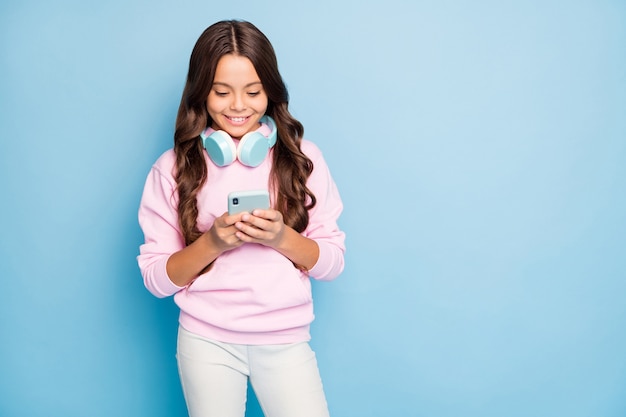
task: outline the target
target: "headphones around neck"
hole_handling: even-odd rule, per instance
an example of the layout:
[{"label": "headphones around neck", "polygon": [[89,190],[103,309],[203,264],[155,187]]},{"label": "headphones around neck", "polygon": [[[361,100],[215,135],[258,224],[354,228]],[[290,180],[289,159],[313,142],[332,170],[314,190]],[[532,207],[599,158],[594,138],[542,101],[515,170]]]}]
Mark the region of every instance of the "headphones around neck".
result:
[{"label": "headphones around neck", "polygon": [[266,157],[270,149],[275,145],[277,138],[277,130],[274,120],[265,114],[259,121],[268,125],[271,131],[269,135],[266,137],[258,131],[249,132],[241,138],[238,146],[236,146],[234,141],[225,131],[217,130],[208,135],[206,134],[213,129],[207,129],[200,135],[202,139],[203,145],[212,161],[218,166],[223,167],[231,164],[237,159],[243,164],[250,167],[255,167],[261,164]]}]

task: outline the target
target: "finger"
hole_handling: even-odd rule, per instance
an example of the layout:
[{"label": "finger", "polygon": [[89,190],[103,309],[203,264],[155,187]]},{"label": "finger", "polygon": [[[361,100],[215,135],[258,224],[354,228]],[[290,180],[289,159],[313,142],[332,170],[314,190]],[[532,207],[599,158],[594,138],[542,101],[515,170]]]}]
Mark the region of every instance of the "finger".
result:
[{"label": "finger", "polygon": [[237,229],[234,225],[230,226],[222,227],[216,222],[211,230],[211,235],[213,236],[213,240],[216,245],[225,249],[228,248],[234,248],[240,246],[243,242],[236,236]]},{"label": "finger", "polygon": [[250,237],[256,238],[260,238],[261,234],[263,230],[251,222],[237,222],[235,225],[237,232],[241,232]]},{"label": "finger", "polygon": [[244,212],[240,213],[237,213],[232,215],[228,215],[228,213],[224,213],[220,218],[225,226],[231,226],[235,224],[236,222],[241,221],[242,216],[246,214],[248,214]]},{"label": "finger", "polygon": [[257,234],[259,233],[258,229],[248,227],[243,230],[239,230],[236,232],[236,236],[239,242],[244,243],[262,243],[263,239]]},{"label": "finger", "polygon": [[239,236],[240,239],[250,242],[265,244],[274,240],[280,232],[281,228],[276,227],[276,223],[264,221],[257,218],[255,221],[259,226],[240,222],[236,224],[237,229],[247,236],[243,237]]},{"label": "finger", "polygon": [[[242,221],[235,224],[235,227],[240,230],[242,230],[247,233],[249,230],[251,234],[253,231],[252,229],[261,231],[272,232],[275,228],[276,223],[256,216],[251,215],[247,215],[242,217]],[[246,226],[253,228],[251,229],[241,229]]]},{"label": "finger", "polygon": [[279,211],[270,209],[266,210],[260,209],[255,209],[251,214],[257,217],[258,217],[271,221],[282,221],[282,215]]}]

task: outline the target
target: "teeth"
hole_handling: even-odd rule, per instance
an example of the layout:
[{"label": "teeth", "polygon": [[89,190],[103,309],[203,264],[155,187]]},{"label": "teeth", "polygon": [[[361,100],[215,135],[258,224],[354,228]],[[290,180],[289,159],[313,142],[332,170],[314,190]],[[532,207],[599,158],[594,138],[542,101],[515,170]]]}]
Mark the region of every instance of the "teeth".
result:
[{"label": "teeth", "polygon": [[246,118],[244,117],[231,117],[230,119],[234,122],[242,122],[246,120]]}]

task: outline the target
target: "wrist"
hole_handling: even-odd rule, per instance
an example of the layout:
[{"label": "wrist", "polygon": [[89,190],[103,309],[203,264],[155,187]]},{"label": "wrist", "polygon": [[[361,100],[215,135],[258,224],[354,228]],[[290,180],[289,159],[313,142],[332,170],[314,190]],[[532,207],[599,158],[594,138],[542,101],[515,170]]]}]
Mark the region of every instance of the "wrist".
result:
[{"label": "wrist", "polygon": [[287,226],[278,246],[274,248],[288,258],[300,269],[305,270],[309,270],[316,264],[319,257],[319,246],[315,241],[304,236],[295,230]]},{"label": "wrist", "polygon": [[203,248],[203,252],[213,255],[211,257],[215,258],[222,254],[226,249],[221,247],[218,240],[214,234],[213,229],[211,229],[204,233],[201,237],[201,243]]}]

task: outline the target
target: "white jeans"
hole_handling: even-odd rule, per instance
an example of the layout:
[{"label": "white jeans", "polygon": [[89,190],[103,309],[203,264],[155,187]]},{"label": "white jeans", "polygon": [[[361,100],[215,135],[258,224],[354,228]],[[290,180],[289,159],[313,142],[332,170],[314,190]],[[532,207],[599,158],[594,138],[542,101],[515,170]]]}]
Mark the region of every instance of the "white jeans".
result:
[{"label": "white jeans", "polygon": [[328,417],[329,414],[315,355],[308,343],[254,346],[229,344],[213,341],[191,333],[179,327],[177,356],[180,378],[190,417],[244,417],[245,413],[248,377],[266,417]]}]

